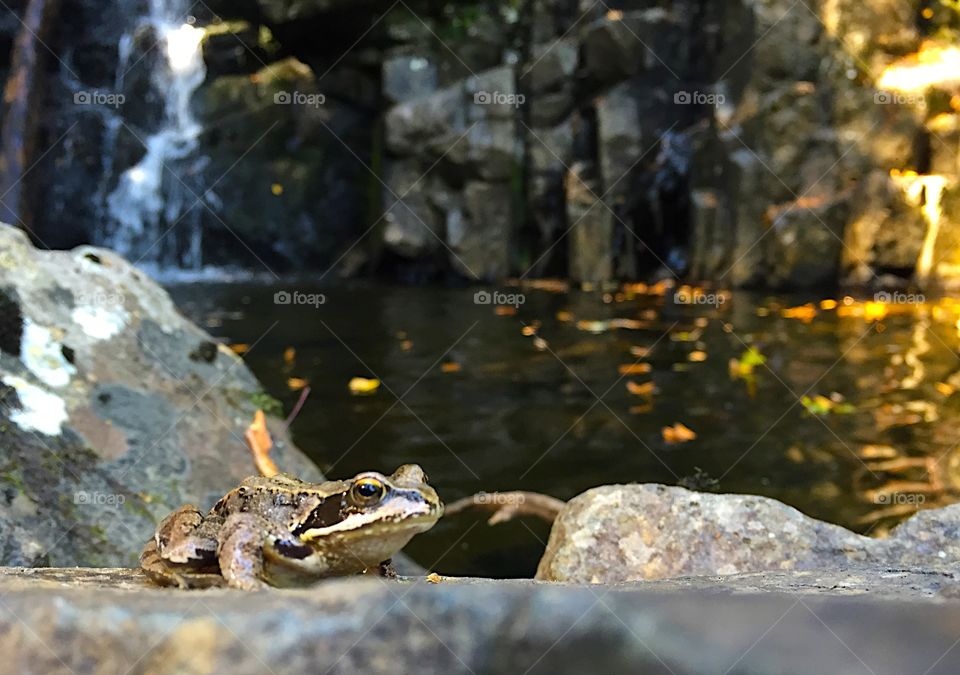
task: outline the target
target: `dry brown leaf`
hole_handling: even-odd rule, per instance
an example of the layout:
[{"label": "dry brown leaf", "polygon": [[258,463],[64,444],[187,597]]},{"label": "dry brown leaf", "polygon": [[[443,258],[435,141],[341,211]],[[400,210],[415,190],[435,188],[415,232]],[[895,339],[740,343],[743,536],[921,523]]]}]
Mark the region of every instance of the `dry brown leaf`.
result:
[{"label": "dry brown leaf", "polygon": [[241,343],[229,344],[229,348],[237,354],[242,355],[246,353],[250,348],[250,344]]},{"label": "dry brown leaf", "polygon": [[698,436],[695,432],[681,423],[678,423],[672,426],[665,427],[661,430],[664,441],[671,444],[685,442],[693,440]]},{"label": "dry brown leaf", "polygon": [[636,375],[649,373],[652,368],[651,364],[644,362],[639,363],[627,364],[621,364],[618,368],[618,373],[621,375]]},{"label": "dry brown leaf", "polygon": [[287,384],[288,388],[292,391],[298,391],[303,389],[308,386],[308,382],[306,379],[293,377],[287,380]]},{"label": "dry brown leaf", "polygon": [[255,414],[252,422],[245,431],[245,438],[253,456],[254,462],[260,474],[269,477],[278,474],[279,470],[269,454],[273,446],[272,440],[266,425],[265,416],[262,410],[258,409]]},{"label": "dry brown leaf", "polygon": [[633,395],[644,396],[652,396],[656,391],[655,383],[651,381],[640,384],[632,381],[627,381],[626,386],[629,393]]}]

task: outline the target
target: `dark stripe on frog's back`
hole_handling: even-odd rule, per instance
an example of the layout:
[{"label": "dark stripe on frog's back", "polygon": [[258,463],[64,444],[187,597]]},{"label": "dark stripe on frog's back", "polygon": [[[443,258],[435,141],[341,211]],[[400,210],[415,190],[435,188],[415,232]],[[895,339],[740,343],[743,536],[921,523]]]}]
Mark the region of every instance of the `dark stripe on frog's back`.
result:
[{"label": "dark stripe on frog's back", "polygon": [[345,492],[340,492],[328,496],[317,506],[299,527],[295,528],[293,534],[299,536],[304,532],[311,529],[327,527],[333,525],[342,521],[346,514],[343,507]]}]

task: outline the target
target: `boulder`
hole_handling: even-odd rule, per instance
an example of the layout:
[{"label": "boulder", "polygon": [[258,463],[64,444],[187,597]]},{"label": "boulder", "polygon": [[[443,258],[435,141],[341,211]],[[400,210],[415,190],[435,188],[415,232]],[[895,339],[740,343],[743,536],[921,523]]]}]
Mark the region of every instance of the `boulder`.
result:
[{"label": "boulder", "polygon": [[[274,406],[239,357],[181,316],[166,293],[142,273],[108,250],[83,247],[67,252],[36,251],[21,231],[0,225],[0,522],[0,565],[133,565],[160,518],[190,501],[205,508],[255,470],[242,436],[256,409]],[[271,422],[278,466],[311,479],[319,477],[319,472],[290,442],[282,426]]]},{"label": "boulder", "polygon": [[491,281],[505,278],[509,270],[509,255],[511,240],[513,194],[509,184],[472,181],[466,184],[463,191],[464,207],[462,211],[458,209],[450,212],[447,219],[447,240],[451,250],[449,257],[451,264],[463,277]]},{"label": "boulder", "polygon": [[703,494],[676,487],[649,484],[603,486],[588,491],[571,500],[556,519],[536,577],[543,580],[588,583],[605,583],[706,575],[726,575],[751,572],[826,569],[871,564],[905,567],[951,564],[960,559],[960,505],[922,512],[895,529],[889,539],[872,539],[811,518],[776,500],[756,496]]}]

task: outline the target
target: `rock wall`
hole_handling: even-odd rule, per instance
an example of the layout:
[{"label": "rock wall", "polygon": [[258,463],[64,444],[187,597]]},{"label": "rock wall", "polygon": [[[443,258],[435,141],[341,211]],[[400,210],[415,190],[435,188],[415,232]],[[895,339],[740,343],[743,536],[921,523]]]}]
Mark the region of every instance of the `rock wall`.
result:
[{"label": "rock wall", "polygon": [[[0,224],[0,565],[48,566],[135,565],[140,551],[162,517],[186,502],[206,508],[245,477],[256,472],[242,436],[257,407],[270,409],[270,401],[239,357],[181,316],[163,290],[112,252],[86,247],[67,252],[43,252],[31,247],[22,231]],[[291,444],[282,425],[271,422],[280,467],[309,479],[320,477],[317,468]]]},{"label": "rock wall", "polygon": [[[915,87],[936,49],[952,45],[960,28],[960,11],[927,0],[731,0],[626,0],[594,4],[584,0],[355,2],[247,0],[239,3],[213,2],[194,18],[208,30],[203,49],[208,77],[194,104],[205,127],[196,173],[207,187],[201,210],[206,262],[314,270],[382,274],[404,279],[499,279],[509,275],[560,275],[584,282],[676,274],[726,285],[781,287],[950,281],[960,278],[957,225],[960,82],[946,71],[929,87]],[[76,89],[110,86],[124,14],[108,11],[112,0],[64,0],[64,23],[55,44],[61,76],[47,101],[45,139],[51,149],[31,178],[48,186],[36,217],[38,238],[54,247],[80,244],[96,225],[96,202],[144,151],[122,127],[109,158],[100,151],[111,128],[96,111],[68,105]],[[138,82],[149,75],[150,37],[144,36],[142,61],[124,83],[136,128],[148,127],[153,100],[137,100]]]}]

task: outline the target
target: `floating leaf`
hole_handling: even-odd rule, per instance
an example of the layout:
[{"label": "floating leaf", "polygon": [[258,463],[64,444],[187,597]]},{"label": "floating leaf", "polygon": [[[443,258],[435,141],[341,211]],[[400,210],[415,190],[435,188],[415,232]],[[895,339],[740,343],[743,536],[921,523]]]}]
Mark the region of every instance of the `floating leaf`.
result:
[{"label": "floating leaf", "polygon": [[284,364],[288,366],[292,366],[295,364],[296,356],[296,349],[292,346],[286,348],[283,355]]},{"label": "floating leaf", "polygon": [[449,361],[441,364],[441,371],[444,373],[455,373],[459,372],[463,369],[460,363]]},{"label": "floating leaf", "polygon": [[246,353],[250,348],[250,344],[241,343],[229,344],[229,348],[237,354],[242,355]]},{"label": "floating leaf", "polygon": [[407,339],[401,342],[400,346],[402,351],[408,351],[412,350],[413,346],[413,342],[411,340]]},{"label": "floating leaf", "polygon": [[271,186],[271,191],[274,196],[279,196],[283,194],[284,190],[283,185],[279,183],[273,183]]},{"label": "floating leaf", "polygon": [[308,381],[304,379],[300,378],[292,377],[287,380],[287,384],[288,388],[292,391],[298,391],[303,389],[308,386]]},{"label": "floating leaf", "polygon": [[623,364],[618,367],[618,371],[620,375],[636,375],[649,373],[652,369],[651,364],[643,362],[639,363]]},{"label": "floating leaf", "polygon": [[626,386],[628,392],[633,395],[644,396],[652,396],[656,391],[656,387],[654,382],[650,381],[642,384],[631,381],[627,381]]},{"label": "floating leaf", "polygon": [[698,436],[695,432],[681,423],[662,428],[662,434],[664,441],[670,444],[686,442],[693,440]]},{"label": "floating leaf", "polygon": [[698,350],[691,352],[688,356],[688,360],[692,362],[701,362],[706,361],[708,357],[707,353],[703,351]]},{"label": "floating leaf", "polygon": [[640,358],[644,358],[648,357],[651,351],[652,347],[636,346],[630,346],[630,354],[636,357]]},{"label": "floating leaf", "polygon": [[955,392],[955,387],[947,383],[941,382],[936,382],[935,387],[940,394],[947,397],[951,396]]},{"label": "floating leaf", "polygon": [[572,322],[574,319],[574,314],[568,311],[558,311],[555,316],[558,321],[565,322]]},{"label": "floating leaf", "polygon": [[503,305],[497,305],[494,310],[495,314],[498,316],[515,316],[518,312],[517,308],[513,306]]},{"label": "floating leaf", "polygon": [[791,308],[785,308],[780,312],[782,317],[801,320],[805,323],[809,323],[817,316],[817,308],[811,303],[800,306]]},{"label": "floating leaf", "polygon": [[649,402],[639,405],[632,406],[628,409],[630,414],[647,414],[653,411],[653,404]]},{"label": "floating leaf", "polygon": [[372,378],[353,377],[348,384],[349,390],[356,395],[366,395],[375,393],[379,388],[381,384],[380,380]]}]

